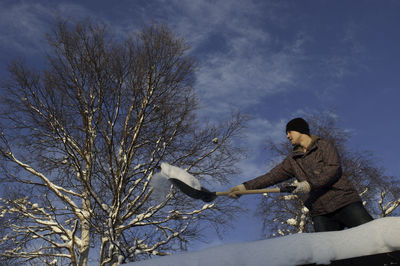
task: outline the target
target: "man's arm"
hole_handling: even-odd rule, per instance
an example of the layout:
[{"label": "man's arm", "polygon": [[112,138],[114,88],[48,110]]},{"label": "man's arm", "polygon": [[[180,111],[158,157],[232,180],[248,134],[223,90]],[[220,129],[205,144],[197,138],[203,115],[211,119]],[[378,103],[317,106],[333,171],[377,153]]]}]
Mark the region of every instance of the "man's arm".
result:
[{"label": "man's arm", "polygon": [[291,165],[288,158],[287,157],[284,161],[265,174],[248,181],[243,183],[247,190],[248,189],[259,189],[271,186],[284,181],[286,180],[294,177],[294,174]]}]

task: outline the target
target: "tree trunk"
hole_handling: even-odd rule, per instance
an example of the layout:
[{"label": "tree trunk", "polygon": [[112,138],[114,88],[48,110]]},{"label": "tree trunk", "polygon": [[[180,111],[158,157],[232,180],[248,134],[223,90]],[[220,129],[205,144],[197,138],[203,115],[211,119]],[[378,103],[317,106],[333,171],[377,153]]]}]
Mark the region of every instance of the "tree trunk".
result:
[{"label": "tree trunk", "polygon": [[[88,262],[89,253],[90,247],[90,222],[89,224],[90,203],[88,199],[90,195],[88,195],[83,198],[82,210],[83,212],[83,218],[81,221],[81,240],[79,262],[78,266],[86,266]],[[85,195],[90,193],[87,192],[83,193],[85,194]]]}]

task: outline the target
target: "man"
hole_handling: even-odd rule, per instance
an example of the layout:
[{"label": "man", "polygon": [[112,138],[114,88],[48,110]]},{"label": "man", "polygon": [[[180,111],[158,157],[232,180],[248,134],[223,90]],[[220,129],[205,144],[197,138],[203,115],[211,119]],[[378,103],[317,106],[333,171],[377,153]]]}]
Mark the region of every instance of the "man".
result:
[{"label": "man", "polygon": [[329,142],[314,135],[310,135],[309,125],[303,118],[296,118],[288,122],[286,129],[286,136],[293,146],[293,150],[291,154],[284,159],[282,163],[273,168],[270,172],[230,189],[230,197],[235,198],[239,197],[235,192],[248,189],[248,190],[264,188],[295,177],[299,181],[293,185],[297,187],[292,193],[301,194],[304,199],[304,204],[310,211],[314,226],[315,232],[342,230],[342,229],[357,226],[372,220],[371,216],[365,209],[357,192],[352,184],[346,176],[342,175],[341,160],[335,147]]}]

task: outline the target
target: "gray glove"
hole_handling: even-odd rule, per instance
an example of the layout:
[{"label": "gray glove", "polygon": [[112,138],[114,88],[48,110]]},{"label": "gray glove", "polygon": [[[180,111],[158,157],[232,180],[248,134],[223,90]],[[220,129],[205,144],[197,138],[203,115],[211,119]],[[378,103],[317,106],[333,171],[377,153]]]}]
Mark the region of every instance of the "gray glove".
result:
[{"label": "gray glove", "polygon": [[309,183],[307,181],[303,181],[301,182],[296,183],[292,184],[297,188],[291,193],[298,194],[307,194],[311,191],[311,187]]},{"label": "gray glove", "polygon": [[229,192],[231,192],[227,195],[231,198],[237,199],[241,196],[240,194],[236,194],[235,192],[244,191],[246,190],[246,186],[245,188],[244,184],[240,184],[240,185],[235,186],[230,189]]}]

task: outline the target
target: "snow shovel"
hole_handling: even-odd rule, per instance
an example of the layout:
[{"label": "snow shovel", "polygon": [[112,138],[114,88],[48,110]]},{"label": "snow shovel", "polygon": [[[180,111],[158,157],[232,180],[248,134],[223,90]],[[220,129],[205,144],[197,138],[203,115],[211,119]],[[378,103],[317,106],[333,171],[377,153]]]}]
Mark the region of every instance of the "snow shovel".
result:
[{"label": "snow shovel", "polygon": [[[205,202],[210,202],[214,200],[218,196],[227,196],[231,193],[229,191],[217,192],[212,192],[205,188],[201,186],[200,190],[194,188],[188,185],[184,182],[178,179],[174,178],[169,178],[170,181],[182,192],[190,197],[195,199],[199,199]],[[253,194],[274,193],[278,192],[283,193],[289,193],[293,192],[296,188],[295,186],[287,186],[282,188],[259,189],[253,190],[247,190],[235,192],[235,194],[241,195],[248,194]]]},{"label": "snow shovel", "polygon": [[[166,178],[182,192],[188,196],[195,199],[199,199],[205,202],[210,202],[214,200],[217,196],[228,196],[230,191],[220,192],[212,192],[205,188],[201,186],[199,181],[193,176],[184,170],[180,168],[170,165],[166,163],[161,163],[161,171],[160,175]],[[258,194],[278,192],[282,192],[291,193],[297,187],[293,186],[289,186],[281,188],[260,189],[254,190],[248,190],[237,192],[235,193],[240,195],[247,194]]]}]

